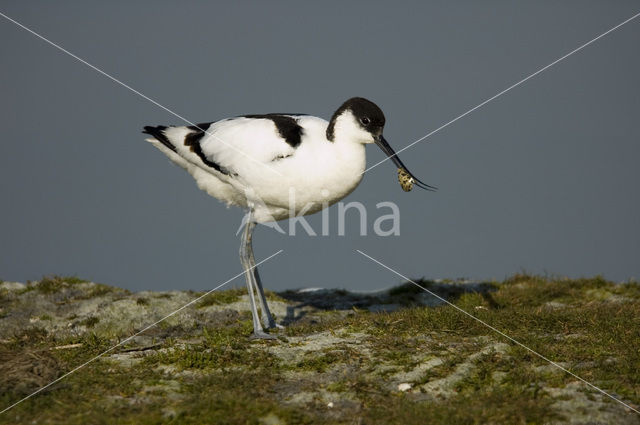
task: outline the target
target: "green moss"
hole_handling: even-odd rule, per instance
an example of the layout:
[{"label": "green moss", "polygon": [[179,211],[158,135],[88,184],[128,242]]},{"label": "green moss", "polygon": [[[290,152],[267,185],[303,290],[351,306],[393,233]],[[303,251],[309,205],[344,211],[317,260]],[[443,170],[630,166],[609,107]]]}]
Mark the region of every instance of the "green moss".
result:
[{"label": "green moss", "polygon": [[28,282],[27,287],[22,291],[25,292],[35,290],[41,293],[48,294],[52,294],[71,287],[78,284],[87,283],[89,282],[74,276],[66,276],[52,275],[50,276],[45,276],[39,281],[34,283]]},{"label": "green moss", "polygon": [[482,294],[475,292],[470,292],[461,295],[456,301],[455,304],[459,307],[466,311],[476,314],[483,311],[488,309],[490,306],[486,299]]},{"label": "green moss", "polygon": [[549,398],[534,397],[534,390],[529,390],[514,392],[510,389],[492,389],[472,394],[464,394],[435,403],[430,401],[417,402],[406,396],[392,397],[386,397],[376,396],[371,398],[364,415],[364,422],[370,424],[385,424],[390,422],[410,425],[430,423],[435,424],[542,424],[551,422],[561,417],[549,407],[553,401]]},{"label": "green moss", "polygon": [[[28,282],[28,286],[19,293],[24,293],[32,291],[37,291],[43,294],[54,294],[65,291],[86,283],[90,283],[89,281],[73,276],[64,277],[64,276],[53,275],[44,277],[39,281],[34,283]],[[109,286],[102,284],[93,284],[85,289],[85,293],[73,294],[73,299],[87,299],[104,295],[113,292],[118,291],[124,294],[129,294],[130,291]]]},{"label": "green moss", "polygon": [[[59,276],[46,276],[39,281],[35,286],[34,289],[42,293],[47,294],[51,294],[59,292],[64,289],[69,288],[71,285],[82,282],[82,281],[75,277],[67,278]],[[27,287],[30,288],[31,286]]]},{"label": "green moss", "polygon": [[239,301],[242,296],[247,294],[246,289],[228,289],[230,290],[215,291],[207,295],[200,300],[197,304],[197,308],[203,308],[212,305],[221,305],[230,304]]},{"label": "green moss", "polygon": [[127,295],[130,294],[130,291],[123,289],[117,288],[102,284],[94,284],[87,292],[85,296],[79,298],[84,298],[88,299],[105,295],[111,293],[116,292],[120,292]]},{"label": "green moss", "polygon": [[99,318],[94,316],[91,316],[79,322],[79,324],[88,328],[92,328],[99,322]]},{"label": "green moss", "polygon": [[268,301],[287,302],[287,300],[276,293],[269,290],[265,290],[265,296]]},{"label": "green moss", "polygon": [[149,365],[164,364],[177,366],[182,369],[223,369],[251,365],[256,368],[261,367],[279,367],[278,361],[274,356],[263,350],[253,348],[253,344],[248,338],[252,331],[252,321],[246,320],[237,325],[221,328],[203,329],[203,343],[179,346],[147,356],[143,360]]},{"label": "green moss", "polygon": [[299,370],[311,370],[317,372],[323,372],[334,363],[338,362],[341,358],[340,353],[331,352],[318,355],[315,353],[306,353],[305,358],[295,364],[295,368]]},{"label": "green moss", "polygon": [[271,417],[274,423],[301,424],[312,424],[327,423],[326,416],[312,411],[307,411],[283,404],[281,400],[274,396],[274,390],[279,382],[279,375],[260,370],[253,372],[247,371],[231,373],[227,372],[216,373],[199,380],[185,384],[188,396],[179,412],[177,419],[179,423],[192,424],[201,424],[204,417],[207,423],[226,423],[230,424],[263,423],[264,418]]},{"label": "green moss", "polygon": [[493,352],[482,355],[474,361],[474,370],[471,374],[466,376],[461,380],[455,383],[454,389],[459,393],[468,393],[472,395],[495,384],[493,377],[495,372],[508,369],[509,360],[499,353]]},{"label": "green moss", "polygon": [[22,348],[28,348],[33,349],[40,348],[50,343],[49,332],[45,329],[40,327],[32,326],[15,332],[11,337],[4,341],[0,345],[10,350],[19,350]]},{"label": "green moss", "polygon": [[73,336],[55,340],[54,346],[78,345],[76,349],[56,350],[53,352],[57,358],[70,368],[74,367],[114,346],[118,342],[92,332],[88,332],[79,336]]},{"label": "green moss", "polygon": [[213,348],[205,348],[200,345],[191,345],[184,347],[176,347],[144,357],[145,364],[150,365],[156,365],[160,364],[176,366],[180,369],[223,369],[243,367],[250,365],[254,368],[275,366],[273,367],[278,367],[278,361],[270,354],[258,349],[248,349],[238,350],[228,346],[221,346]]},{"label": "green moss", "polygon": [[67,276],[61,278],[70,285],[73,285],[83,283],[87,283],[90,281],[83,279],[79,278],[76,276]]},{"label": "green moss", "polygon": [[349,386],[348,382],[343,380],[339,380],[331,383],[326,387],[327,390],[332,392],[341,393],[347,392],[349,390]]}]

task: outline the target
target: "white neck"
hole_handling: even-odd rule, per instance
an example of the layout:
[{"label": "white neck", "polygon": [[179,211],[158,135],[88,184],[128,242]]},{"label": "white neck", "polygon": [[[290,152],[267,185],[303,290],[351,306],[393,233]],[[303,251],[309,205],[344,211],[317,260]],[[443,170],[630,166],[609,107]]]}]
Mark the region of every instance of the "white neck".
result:
[{"label": "white neck", "polygon": [[373,136],[367,131],[362,128],[350,110],[347,110],[335,118],[334,129],[334,142],[340,141],[361,144],[366,144],[374,142]]}]

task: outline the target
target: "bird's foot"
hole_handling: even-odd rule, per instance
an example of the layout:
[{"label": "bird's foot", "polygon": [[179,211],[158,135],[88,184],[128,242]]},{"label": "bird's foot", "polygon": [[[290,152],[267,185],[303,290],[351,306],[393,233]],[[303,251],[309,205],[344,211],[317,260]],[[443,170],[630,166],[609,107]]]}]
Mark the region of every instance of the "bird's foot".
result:
[{"label": "bird's foot", "polygon": [[266,322],[264,323],[264,327],[265,329],[269,329],[280,330],[285,329],[285,326],[278,324],[274,321],[270,322]]},{"label": "bird's foot", "polygon": [[263,331],[254,331],[250,338],[251,339],[273,340],[277,339],[278,338],[274,335],[269,334]]},{"label": "bird's foot", "polygon": [[281,330],[279,329],[284,329],[284,326],[277,324],[273,316],[268,315],[270,316],[263,316],[262,318],[262,322],[265,329],[276,329]]}]

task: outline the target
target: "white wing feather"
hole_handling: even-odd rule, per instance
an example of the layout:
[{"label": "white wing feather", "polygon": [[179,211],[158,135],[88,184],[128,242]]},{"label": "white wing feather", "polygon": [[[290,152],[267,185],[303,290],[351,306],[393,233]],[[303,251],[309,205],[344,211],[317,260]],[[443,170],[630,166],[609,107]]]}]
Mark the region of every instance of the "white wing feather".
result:
[{"label": "white wing feather", "polygon": [[201,140],[200,145],[205,156],[212,161],[229,170],[242,176],[248,170],[254,169],[260,164],[267,164],[277,158],[292,155],[296,149],[291,146],[280,136],[274,123],[268,119],[259,119],[238,117],[219,121],[211,125]]}]

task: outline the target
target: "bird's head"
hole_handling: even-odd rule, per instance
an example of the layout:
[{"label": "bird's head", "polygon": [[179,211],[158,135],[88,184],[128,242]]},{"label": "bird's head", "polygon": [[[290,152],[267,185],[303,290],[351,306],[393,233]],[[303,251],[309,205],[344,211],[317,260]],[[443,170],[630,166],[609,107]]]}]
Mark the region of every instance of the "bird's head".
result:
[{"label": "bird's head", "polygon": [[409,172],[402,162],[383,136],[383,130],[385,123],[385,117],[382,111],[375,103],[360,97],[354,97],[343,103],[333,115],[328,126],[326,135],[328,140],[333,141],[338,137],[359,143],[366,144],[375,143],[394,163],[398,168],[398,177],[403,190],[410,191],[414,185],[426,190],[436,190],[436,188],[422,182]]}]

